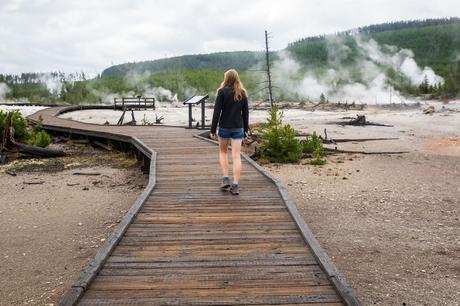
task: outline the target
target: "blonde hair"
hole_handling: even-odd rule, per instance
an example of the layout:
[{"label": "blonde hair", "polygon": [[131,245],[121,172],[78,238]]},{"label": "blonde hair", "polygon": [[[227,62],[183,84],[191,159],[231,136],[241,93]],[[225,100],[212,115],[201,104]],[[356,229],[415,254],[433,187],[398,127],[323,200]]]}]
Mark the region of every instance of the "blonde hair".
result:
[{"label": "blonde hair", "polygon": [[224,73],[224,79],[220,85],[218,89],[218,91],[224,88],[225,87],[229,87],[233,88],[234,92],[234,99],[235,101],[239,101],[246,97],[246,90],[240,80],[238,73],[235,69],[230,69]]}]

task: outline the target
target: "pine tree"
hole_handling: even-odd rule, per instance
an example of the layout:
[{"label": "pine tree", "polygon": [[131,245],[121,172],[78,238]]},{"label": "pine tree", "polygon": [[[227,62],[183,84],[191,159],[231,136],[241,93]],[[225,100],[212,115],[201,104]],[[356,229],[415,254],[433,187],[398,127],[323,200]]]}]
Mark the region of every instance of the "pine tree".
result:
[{"label": "pine tree", "polygon": [[320,103],[326,103],[326,98],[324,94],[322,93],[321,92],[320,99]]}]

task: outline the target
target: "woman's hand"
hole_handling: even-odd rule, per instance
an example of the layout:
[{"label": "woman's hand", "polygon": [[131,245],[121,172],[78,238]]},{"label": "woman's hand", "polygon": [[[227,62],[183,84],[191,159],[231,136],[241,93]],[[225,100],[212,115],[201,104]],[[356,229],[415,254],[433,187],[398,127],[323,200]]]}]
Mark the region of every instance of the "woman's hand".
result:
[{"label": "woman's hand", "polygon": [[217,139],[217,137],[215,133],[210,133],[210,137],[211,139],[216,141]]}]

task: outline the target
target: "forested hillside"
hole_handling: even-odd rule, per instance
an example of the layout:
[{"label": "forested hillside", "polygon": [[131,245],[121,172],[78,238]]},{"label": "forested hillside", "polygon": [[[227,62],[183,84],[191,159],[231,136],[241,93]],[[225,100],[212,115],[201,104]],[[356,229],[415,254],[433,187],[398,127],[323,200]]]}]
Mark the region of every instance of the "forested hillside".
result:
[{"label": "forested hillside", "polygon": [[357,56],[355,40],[352,38],[358,34],[367,35],[381,44],[395,46],[401,49],[409,49],[414,53],[414,57],[417,63],[421,66],[429,66],[433,68],[435,72],[444,77],[450,72],[448,66],[460,59],[460,19],[456,18],[451,19],[433,20],[429,20],[425,23],[420,21],[392,23],[370,26],[358,29],[355,31],[348,31],[329,36],[325,35],[301,39],[288,45],[287,49],[295,55],[296,59],[306,64],[314,66],[322,66],[327,65],[328,59],[328,50],[327,45],[328,41],[341,37],[343,43],[351,49],[349,56],[343,60],[344,64],[352,63]]},{"label": "forested hillside", "polygon": [[129,63],[113,66],[106,69],[102,72],[102,77],[108,77],[124,75],[131,73],[158,72],[173,71],[190,69],[225,70],[232,68],[240,70],[247,70],[248,68],[257,66],[264,58],[264,53],[260,52],[244,51],[237,51],[233,52],[224,52],[208,54],[189,55],[135,63]]}]

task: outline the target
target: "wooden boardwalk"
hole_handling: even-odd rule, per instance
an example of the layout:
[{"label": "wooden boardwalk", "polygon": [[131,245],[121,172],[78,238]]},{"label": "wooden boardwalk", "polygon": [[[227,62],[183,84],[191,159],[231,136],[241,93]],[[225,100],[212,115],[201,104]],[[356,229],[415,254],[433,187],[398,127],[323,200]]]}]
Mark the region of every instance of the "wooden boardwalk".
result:
[{"label": "wooden boardwalk", "polygon": [[60,119],[55,117],[62,107],[44,109],[31,116],[32,121],[42,115],[46,129],[136,142],[151,160],[150,184],[96,257],[61,301],[61,305],[255,305],[266,304],[275,305],[282,304],[359,305],[358,301],[335,269],[282,189],[250,161],[243,159],[242,190],[238,197],[218,190],[220,175],[216,145],[193,136],[197,131],[174,127],[116,126],[101,126]]}]

